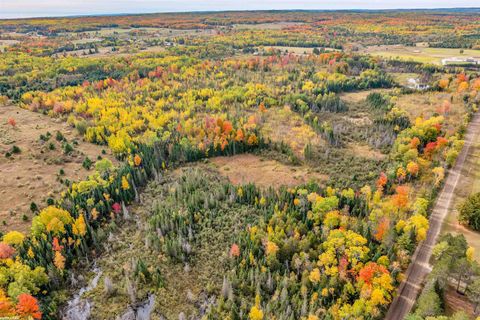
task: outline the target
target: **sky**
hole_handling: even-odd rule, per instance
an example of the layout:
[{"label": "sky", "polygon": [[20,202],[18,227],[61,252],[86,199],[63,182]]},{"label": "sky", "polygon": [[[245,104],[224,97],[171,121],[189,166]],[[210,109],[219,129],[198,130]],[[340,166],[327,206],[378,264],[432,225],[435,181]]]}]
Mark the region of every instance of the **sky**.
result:
[{"label": "sky", "polygon": [[139,13],[197,11],[238,10],[295,9],[384,9],[409,8],[441,8],[464,7],[480,7],[480,0],[332,0],[317,1],[313,0],[186,0],[66,0],[0,0],[0,18],[12,18],[58,16],[106,14]]}]

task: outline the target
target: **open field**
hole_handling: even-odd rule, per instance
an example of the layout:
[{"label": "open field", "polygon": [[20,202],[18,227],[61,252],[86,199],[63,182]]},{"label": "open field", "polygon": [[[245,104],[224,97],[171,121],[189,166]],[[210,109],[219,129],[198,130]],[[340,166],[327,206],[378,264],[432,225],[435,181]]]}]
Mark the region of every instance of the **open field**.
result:
[{"label": "open field", "polygon": [[255,30],[259,29],[264,30],[279,30],[290,27],[295,26],[299,26],[304,25],[304,23],[286,22],[278,22],[276,23],[270,23],[248,24],[236,24],[232,27],[235,29],[244,30],[244,29],[251,30]]},{"label": "open field", "polygon": [[171,37],[193,35],[208,35],[216,32],[211,30],[193,29],[182,29],[166,28],[142,27],[140,28],[101,28],[100,30],[79,32],[75,32],[61,33],[62,36],[73,36],[77,37],[90,39],[99,38],[103,38],[115,36],[119,36],[121,38],[128,38],[132,35],[139,37],[153,36],[154,37]]},{"label": "open field", "polygon": [[[472,57],[480,60],[480,50],[462,49],[438,48],[432,48],[420,46],[421,47],[409,47],[401,45],[389,45],[387,46],[373,46],[365,49],[365,53],[386,58],[398,58],[404,60],[410,60],[425,63],[431,63],[441,65],[442,63],[442,59],[457,57],[462,58]],[[460,50],[464,51],[460,54]]]},{"label": "open field", "polygon": [[316,146],[325,144],[321,137],[308,125],[304,121],[299,114],[292,111],[290,107],[286,106],[285,107],[268,109],[263,115],[262,134],[267,138],[274,142],[281,142],[283,141],[291,147],[297,157],[302,158],[305,146],[309,143]]},{"label": "open field", "polygon": [[283,185],[288,186],[293,186],[306,183],[312,181],[322,184],[329,178],[325,175],[317,173],[311,168],[304,166],[288,166],[274,160],[265,159],[256,155],[246,154],[229,157],[223,157],[213,158],[209,161],[212,165],[211,167],[218,171],[222,175],[228,178],[231,183],[238,185],[252,183],[261,187],[266,188],[271,187],[278,188]]},{"label": "open field", "polygon": [[397,83],[405,87],[407,87],[412,84],[408,82],[411,79],[417,79],[421,76],[417,73],[391,73],[391,75]]},{"label": "open field", "polygon": [[[60,180],[76,181],[84,178],[92,172],[81,166],[86,157],[95,162],[98,156],[102,156],[102,147],[88,143],[82,142],[82,137],[63,121],[9,105],[0,108],[0,190],[2,201],[0,201],[0,230],[4,232],[10,230],[26,231],[31,222],[32,213],[29,207],[33,201],[40,209],[47,206],[46,200],[50,197],[59,198],[61,192],[65,190],[65,186]],[[74,150],[69,154],[65,154],[62,143],[56,140],[57,132],[62,133]],[[19,154],[13,153],[10,157],[6,157],[6,153],[11,151],[14,145],[20,149]],[[49,131],[52,136],[46,141],[42,141],[39,137],[42,133],[45,137]],[[14,119],[16,123],[15,128],[7,123],[8,119]]]},{"label": "open field", "polygon": [[119,57],[126,57],[134,55],[140,53],[155,53],[162,52],[166,50],[164,46],[150,46],[152,47],[138,48],[135,47],[123,48],[120,50],[112,51],[113,47],[100,47],[97,52],[93,53],[89,53],[88,49],[77,50],[54,54],[53,56],[57,58],[60,57],[66,57],[71,56],[85,58],[96,58]]},{"label": "open field", "polygon": [[[312,54],[314,49],[315,48],[309,47],[303,47],[283,46],[264,46],[263,49],[267,51],[271,49],[275,50],[279,50],[282,52],[295,53],[293,54],[303,55]],[[324,49],[328,51],[341,51],[341,50],[333,48],[326,47],[322,49]]]},{"label": "open field", "polygon": [[446,124],[450,130],[455,130],[462,122],[466,113],[463,103],[460,99],[451,99],[452,95],[450,93],[438,92],[427,92],[423,93],[417,93],[400,95],[396,101],[396,105],[407,112],[412,121],[421,116],[426,117],[430,117],[441,112],[442,108],[445,104],[449,105],[449,111],[444,114],[446,120]]},{"label": "open field", "polygon": [[6,48],[10,47],[10,46],[15,44],[19,42],[18,40],[1,40],[0,38],[0,51],[2,51]]},{"label": "open field", "polygon": [[355,104],[363,102],[367,97],[370,93],[374,92],[381,93],[387,93],[391,91],[391,89],[373,89],[371,90],[357,91],[353,92],[349,92],[341,93],[340,96],[341,99],[346,102]]}]

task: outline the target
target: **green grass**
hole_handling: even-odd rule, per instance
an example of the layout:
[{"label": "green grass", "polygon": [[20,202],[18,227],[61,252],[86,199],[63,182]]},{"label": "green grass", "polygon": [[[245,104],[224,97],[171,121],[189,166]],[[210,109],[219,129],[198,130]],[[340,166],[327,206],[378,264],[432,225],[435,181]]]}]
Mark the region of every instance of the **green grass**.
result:
[{"label": "green grass", "polygon": [[441,60],[445,58],[458,57],[480,57],[480,50],[470,50],[466,49],[460,54],[460,49],[442,48],[409,47],[396,45],[394,46],[386,46],[370,47],[366,49],[366,52],[374,56],[380,56],[386,58],[397,58],[403,60],[410,60],[423,63],[441,64]]}]

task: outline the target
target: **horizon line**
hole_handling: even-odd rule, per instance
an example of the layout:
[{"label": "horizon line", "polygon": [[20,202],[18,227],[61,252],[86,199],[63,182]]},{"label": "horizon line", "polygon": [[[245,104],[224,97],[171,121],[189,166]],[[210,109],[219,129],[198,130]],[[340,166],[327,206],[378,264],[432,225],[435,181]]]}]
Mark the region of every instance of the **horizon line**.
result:
[{"label": "horizon line", "polygon": [[75,14],[43,15],[22,17],[0,18],[0,21],[5,20],[30,20],[50,18],[51,19],[74,18],[117,16],[136,16],[162,14],[201,14],[229,12],[375,12],[398,11],[439,11],[444,10],[448,11],[457,10],[480,10],[480,6],[477,7],[473,6],[461,6],[459,7],[428,7],[414,8],[410,7],[388,8],[379,8],[375,9],[367,8],[330,9],[302,9],[298,8],[284,9],[263,9],[245,10],[231,9],[213,10],[169,11],[136,12],[114,13],[87,13]]}]

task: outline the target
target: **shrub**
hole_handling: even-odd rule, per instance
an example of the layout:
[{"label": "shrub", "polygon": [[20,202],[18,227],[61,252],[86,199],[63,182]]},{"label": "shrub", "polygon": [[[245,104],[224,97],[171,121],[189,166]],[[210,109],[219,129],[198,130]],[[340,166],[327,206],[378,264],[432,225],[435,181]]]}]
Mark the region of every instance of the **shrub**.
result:
[{"label": "shrub", "polygon": [[81,121],[76,122],[75,127],[78,132],[81,136],[85,135],[88,126],[86,121],[85,120],[81,120]]},{"label": "shrub", "polygon": [[475,194],[470,195],[459,207],[459,221],[475,230],[480,230],[480,192]]},{"label": "shrub", "polygon": [[51,232],[55,234],[61,234],[65,233],[65,225],[73,222],[73,219],[70,214],[66,211],[62,209],[50,206],[41,211],[39,215],[34,218],[32,222],[32,234],[36,235],[40,235],[45,232]]},{"label": "shrub", "polygon": [[72,145],[68,143],[64,143],[63,148],[64,153],[66,154],[70,154],[73,150],[73,149]]},{"label": "shrub", "polygon": [[17,154],[21,153],[21,149],[17,146],[16,145],[12,146],[10,153],[11,152],[13,154]]},{"label": "shrub", "polygon": [[22,244],[25,237],[21,232],[15,231],[11,231],[9,232],[3,236],[3,242],[10,245],[20,245]]},{"label": "shrub", "polygon": [[38,212],[38,207],[36,203],[35,202],[31,202],[30,207],[30,211],[31,209],[32,213]]},{"label": "shrub", "polygon": [[58,132],[57,130],[55,139],[60,142],[64,140],[65,139],[63,135],[59,130]]},{"label": "shrub", "polygon": [[83,160],[82,165],[86,170],[90,170],[90,167],[91,169],[93,163],[92,160],[91,160],[87,157]]}]

